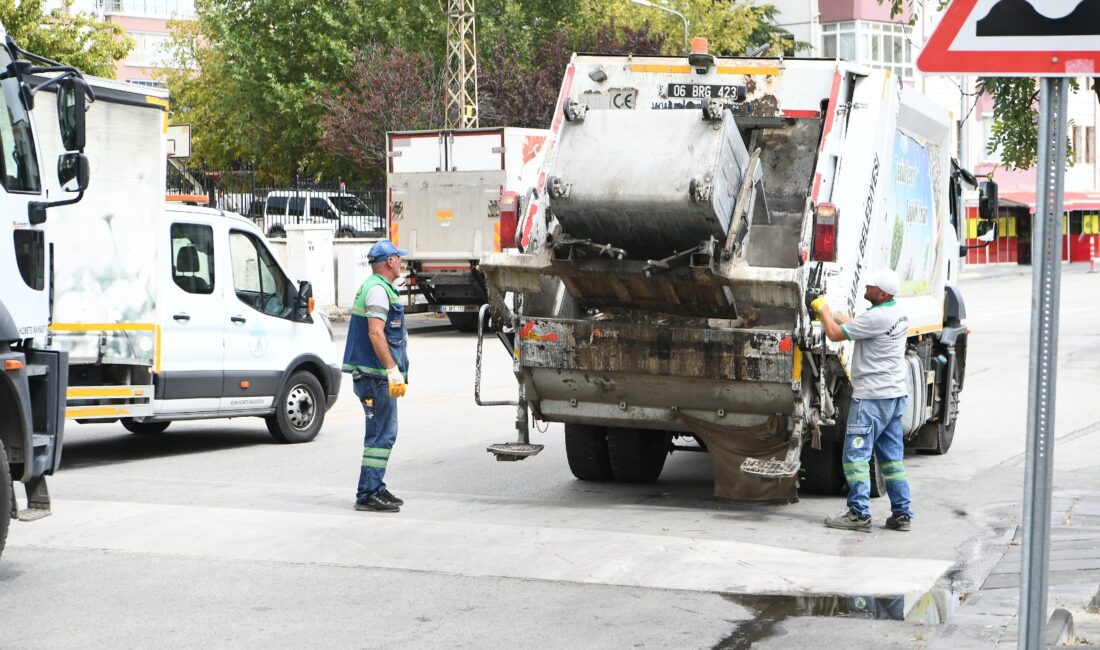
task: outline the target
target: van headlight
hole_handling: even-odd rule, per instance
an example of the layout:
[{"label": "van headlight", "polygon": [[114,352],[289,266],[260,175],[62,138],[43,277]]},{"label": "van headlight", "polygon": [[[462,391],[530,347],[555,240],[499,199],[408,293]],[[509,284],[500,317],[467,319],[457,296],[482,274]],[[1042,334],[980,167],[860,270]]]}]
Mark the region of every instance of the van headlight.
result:
[{"label": "van headlight", "polygon": [[316,313],[326,328],[330,337],[330,341],[335,342],[334,330],[329,319],[325,313],[319,310]]}]

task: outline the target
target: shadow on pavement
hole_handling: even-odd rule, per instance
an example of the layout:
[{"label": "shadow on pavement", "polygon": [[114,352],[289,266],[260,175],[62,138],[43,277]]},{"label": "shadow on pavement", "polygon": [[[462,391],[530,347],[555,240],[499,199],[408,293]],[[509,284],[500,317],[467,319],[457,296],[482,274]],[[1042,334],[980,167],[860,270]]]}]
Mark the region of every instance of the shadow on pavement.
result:
[{"label": "shadow on pavement", "polygon": [[60,470],[93,467],[147,459],[208,452],[251,446],[279,444],[267,432],[262,425],[251,430],[226,430],[213,427],[198,430],[190,429],[174,432],[170,429],[164,433],[152,435],[140,435],[124,433],[65,439]]}]

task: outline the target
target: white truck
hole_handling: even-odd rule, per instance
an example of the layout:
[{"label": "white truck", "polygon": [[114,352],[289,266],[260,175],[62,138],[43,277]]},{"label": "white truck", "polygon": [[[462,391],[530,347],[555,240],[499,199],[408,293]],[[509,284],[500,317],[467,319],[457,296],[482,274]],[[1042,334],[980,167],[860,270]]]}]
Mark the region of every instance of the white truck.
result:
[{"label": "white truck", "polygon": [[[575,477],[588,480],[655,481],[672,450],[710,451],[718,497],[742,501],[787,503],[797,500],[797,489],[836,494],[845,488],[840,456],[851,390],[849,379],[852,342],[829,343],[807,304],[824,294],[835,310],[856,315],[870,306],[861,298],[867,275],[888,265],[902,278],[898,300],[908,313],[909,398],[903,433],[909,446],[940,455],[951,447],[963,384],[968,333],[959,281],[963,191],[975,178],[953,164],[950,153],[953,125],[949,114],[887,72],[826,60],[718,58],[698,51],[686,57],[574,56],[566,71],[548,139],[544,171],[520,223],[520,255],[485,254],[481,262],[491,298],[483,313],[513,357],[519,389],[516,442],[489,447],[502,461],[524,458],[542,449],[529,441],[528,418],[564,423],[567,458]],[[872,463],[875,495],[884,490],[881,474]]]},{"label": "white truck", "polygon": [[476,331],[478,309],[487,299],[484,278],[477,266],[483,253],[514,249],[518,213],[541,168],[547,131],[539,129],[507,128],[485,128],[472,130],[392,132],[387,135],[388,174],[387,181],[391,240],[409,251],[407,284],[424,297],[423,309],[442,311],[458,330]]},{"label": "white truck", "polygon": [[[65,414],[79,422],[117,421],[134,433],[160,433],[176,420],[254,416],[265,418],[270,433],[281,442],[306,442],[316,437],[340,389],[340,360],[327,318],[312,309],[312,290],[308,282],[295,283],[278,262],[255,224],[233,213],[165,201],[167,95],[163,91],[89,77],[98,101],[87,117],[91,170],[98,181],[79,205],[56,209],[54,321],[49,330],[49,347],[66,350],[70,360]],[[56,145],[55,139],[43,137],[43,149],[49,153]],[[52,109],[42,104],[40,120]]]},{"label": "white truck", "polygon": [[[64,352],[43,348],[35,339],[46,334],[51,318],[51,303],[55,257],[52,243],[60,228],[53,220],[53,209],[80,201],[89,182],[88,161],[84,154],[84,120],[87,91],[80,71],[20,50],[0,25],[0,219],[0,554],[4,550],[11,518],[29,522],[49,514],[51,505],[45,479],[59,467],[64,429],[64,407],[68,359]],[[57,104],[50,119],[36,120],[32,108],[55,99]],[[41,141],[58,125],[56,157],[42,150]],[[57,186],[78,195],[68,199],[64,192],[47,189],[47,169],[57,169]],[[27,508],[19,509],[13,481],[24,483]],[[50,89],[56,96],[41,92]]]}]

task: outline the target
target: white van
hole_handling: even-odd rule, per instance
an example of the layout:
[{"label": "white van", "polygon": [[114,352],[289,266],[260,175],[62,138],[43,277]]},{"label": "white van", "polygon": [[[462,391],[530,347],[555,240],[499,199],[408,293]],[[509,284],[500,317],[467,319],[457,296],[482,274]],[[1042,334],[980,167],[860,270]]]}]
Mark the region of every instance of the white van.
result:
[{"label": "white van", "polygon": [[[161,433],[175,420],[255,416],[264,418],[269,432],[280,442],[297,443],[314,439],[323,424],[326,411],[335,403],[341,383],[341,360],[328,319],[320,312],[313,311],[309,282],[294,283],[272,253],[260,231],[248,220],[233,213],[179,204],[167,204],[157,225],[153,318],[151,323],[126,323],[125,343],[108,356],[78,342],[70,345],[70,379],[67,415],[80,421],[121,420],[124,427],[137,434]],[[115,340],[97,332],[97,343]],[[64,326],[53,335],[64,337]]]},{"label": "white van", "polygon": [[[165,202],[166,121],[167,97],[162,91],[89,77],[97,99],[86,115],[87,147],[93,182],[78,204],[50,209],[54,236],[53,315],[48,344],[69,353],[69,375],[65,417],[79,421],[117,421],[135,433],[160,433],[174,420],[251,416],[264,417],[273,436],[282,442],[302,442],[314,439],[339,391],[341,359],[324,315],[310,312],[312,290],[308,282],[295,283],[276,260],[260,230],[252,222],[233,213]],[[56,136],[42,136],[42,150],[55,156],[62,148]],[[35,111],[45,119],[53,119],[54,102],[40,102]]]},{"label": "white van", "polygon": [[374,212],[362,199],[352,194],[327,191],[302,190],[298,191],[271,191],[264,201],[264,230],[268,237],[285,237],[285,224],[326,223],[332,224],[336,237],[374,238],[378,239],[386,237],[386,221]]}]

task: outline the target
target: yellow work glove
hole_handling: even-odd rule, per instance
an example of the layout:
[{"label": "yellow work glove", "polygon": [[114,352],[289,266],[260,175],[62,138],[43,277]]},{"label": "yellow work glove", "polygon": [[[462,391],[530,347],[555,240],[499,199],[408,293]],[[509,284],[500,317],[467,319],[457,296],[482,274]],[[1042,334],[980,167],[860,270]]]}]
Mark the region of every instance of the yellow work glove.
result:
[{"label": "yellow work glove", "polygon": [[403,376],[399,369],[396,366],[387,370],[389,385],[389,395],[394,398],[402,397],[406,394],[407,386]]},{"label": "yellow work glove", "polygon": [[819,315],[823,307],[829,306],[824,296],[819,296],[812,301],[810,305],[815,313],[815,315]]}]

